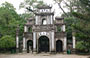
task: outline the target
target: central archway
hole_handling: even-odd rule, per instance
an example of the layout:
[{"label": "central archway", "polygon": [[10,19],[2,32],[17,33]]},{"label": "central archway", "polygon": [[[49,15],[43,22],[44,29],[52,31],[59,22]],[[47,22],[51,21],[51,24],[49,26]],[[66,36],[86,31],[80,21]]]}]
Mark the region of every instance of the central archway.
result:
[{"label": "central archway", "polygon": [[41,36],[38,41],[38,51],[41,52],[49,52],[49,38],[45,36]]},{"label": "central archway", "polygon": [[56,52],[60,52],[59,53],[63,51],[63,45],[61,40],[57,40],[56,43]]}]

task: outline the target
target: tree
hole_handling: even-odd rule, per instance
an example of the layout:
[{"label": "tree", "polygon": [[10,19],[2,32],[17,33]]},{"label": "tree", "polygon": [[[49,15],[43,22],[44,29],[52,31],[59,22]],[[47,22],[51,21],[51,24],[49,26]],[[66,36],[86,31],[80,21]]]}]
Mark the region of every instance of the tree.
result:
[{"label": "tree", "polygon": [[[21,27],[23,24],[24,26],[25,20],[23,19],[22,18],[19,14],[18,16],[17,11],[16,13],[15,9],[12,4],[11,4],[7,2],[6,2],[2,4],[0,8],[0,33],[2,36],[7,35],[11,35],[9,36],[15,37],[16,35],[16,30],[17,26],[21,26],[20,27],[20,29],[23,29],[23,27]],[[22,36],[22,35],[21,34],[21,36]]]},{"label": "tree", "polygon": [[[6,35],[11,35],[12,33],[12,36],[15,36],[15,29],[18,24],[18,21],[16,21],[20,19],[16,17],[18,17],[18,16],[15,11],[13,6],[11,6],[13,5],[7,2],[6,2],[2,4],[0,8],[0,32],[3,36]],[[15,17],[15,15],[16,15],[16,16]]]},{"label": "tree", "polygon": [[[0,8],[0,36],[1,34],[0,39],[5,36],[7,35],[12,37],[13,38],[12,41],[14,39],[15,41],[16,35],[16,31],[18,25],[19,27],[19,31],[20,29],[19,33],[19,37],[21,41],[22,39],[24,30],[22,29],[24,29],[24,25],[26,22],[24,18],[23,17],[23,16],[17,14],[17,11],[16,13],[15,9],[12,4],[11,4],[7,2],[6,2],[2,4]],[[8,46],[7,48],[9,48]],[[2,44],[2,43],[1,42],[1,44]],[[6,44],[6,43],[5,42],[5,44]],[[0,48],[1,48],[1,47],[0,46]]]},{"label": "tree", "polygon": [[[89,5],[90,1],[88,0],[84,0],[86,1],[80,0],[79,0],[81,8],[81,10],[84,12],[73,12],[72,14],[76,17],[78,18],[79,22],[76,22],[78,23],[74,25],[74,29],[78,32],[76,32],[76,36],[78,39],[76,40],[80,41],[84,41],[82,42],[86,45],[85,46],[89,51],[90,53],[90,47],[89,49],[90,45],[90,34],[89,36],[90,32],[90,15],[89,17],[90,11],[90,3]],[[82,8],[83,8],[83,9],[82,10]]]},{"label": "tree", "polygon": [[68,17],[68,14],[66,13],[61,5],[61,3],[65,0],[54,0],[58,5],[61,10],[62,10],[66,17]]},{"label": "tree", "polygon": [[84,42],[82,41],[78,41],[80,42],[77,42],[76,48],[80,50],[85,50],[87,48],[84,46]]},{"label": "tree", "polygon": [[76,18],[72,17],[68,17],[64,19],[64,21],[66,24],[66,28],[67,38],[68,44],[71,43],[72,43],[72,37],[73,27],[73,23],[74,25],[77,21],[76,22]]},{"label": "tree", "polygon": [[[86,0],[84,1],[84,0],[67,0],[67,2],[65,2],[64,0],[61,0],[64,1],[65,4],[66,5],[66,7],[68,9],[69,12],[67,14],[68,14],[68,17],[67,18],[65,13],[61,16],[66,17],[65,19],[66,25],[67,25],[67,28],[66,28],[68,32],[67,32],[68,34],[67,35],[70,34],[71,32],[68,31],[71,31],[70,29],[75,30],[76,33],[76,39],[78,42],[81,42],[82,41],[85,44],[80,46],[80,47],[78,47],[78,49],[80,49],[83,48],[84,45],[84,48],[87,48],[90,51],[90,48],[89,47],[90,47],[90,35],[89,34],[90,34],[90,16],[89,15],[90,14],[90,4],[89,3],[90,3],[90,1],[89,0]],[[70,19],[70,17],[73,17]],[[69,2],[68,4],[67,2]],[[75,20],[73,21],[73,19]],[[71,22],[72,20],[73,22]],[[72,37],[69,35],[70,37]],[[77,45],[78,46],[78,44]],[[72,28],[73,28],[73,29]],[[81,46],[82,46],[82,47]],[[77,48],[77,47],[76,48]]]},{"label": "tree", "polygon": [[7,50],[8,49],[15,47],[15,39],[12,37],[8,35],[4,36],[0,39],[0,48]]}]

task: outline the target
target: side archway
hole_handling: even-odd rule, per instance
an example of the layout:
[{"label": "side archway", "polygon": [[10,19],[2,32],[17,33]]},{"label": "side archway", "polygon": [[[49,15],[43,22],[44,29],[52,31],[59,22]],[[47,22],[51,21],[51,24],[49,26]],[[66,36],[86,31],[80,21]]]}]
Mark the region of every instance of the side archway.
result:
[{"label": "side archway", "polygon": [[27,43],[27,53],[28,53],[33,50],[33,41],[32,40],[28,40]]},{"label": "side archway", "polygon": [[41,36],[38,40],[38,51],[41,52],[49,52],[49,38],[46,36]]},{"label": "side archway", "polygon": [[60,52],[58,53],[63,52],[63,44],[61,40],[57,40],[56,43],[56,52]]}]

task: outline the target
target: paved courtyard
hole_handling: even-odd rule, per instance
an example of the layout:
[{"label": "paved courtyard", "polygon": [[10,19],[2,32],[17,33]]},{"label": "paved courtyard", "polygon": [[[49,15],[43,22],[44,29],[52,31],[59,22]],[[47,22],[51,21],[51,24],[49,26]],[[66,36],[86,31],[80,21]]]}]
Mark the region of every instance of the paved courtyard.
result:
[{"label": "paved courtyard", "polygon": [[41,53],[43,54],[0,54],[0,58],[89,58],[89,56],[79,55],[73,55],[61,54],[53,54],[55,55],[49,54],[45,54]]}]

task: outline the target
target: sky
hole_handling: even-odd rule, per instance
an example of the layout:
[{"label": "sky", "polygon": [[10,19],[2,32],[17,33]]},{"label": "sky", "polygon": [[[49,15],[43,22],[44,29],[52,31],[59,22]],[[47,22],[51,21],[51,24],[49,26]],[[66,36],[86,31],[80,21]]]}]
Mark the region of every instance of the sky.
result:
[{"label": "sky", "polygon": [[[25,12],[25,9],[19,9],[19,7],[20,3],[24,1],[25,0],[0,0],[0,4],[4,3],[6,1],[12,4],[14,4],[12,5],[16,8],[16,12],[19,14],[21,14]],[[53,10],[57,10],[55,11],[56,15],[56,16],[60,14],[61,13],[63,12],[59,9],[58,5],[53,5]],[[53,4],[53,0],[42,0],[49,5]]]},{"label": "sky", "polygon": [[16,8],[16,12],[19,13],[19,14],[24,12],[25,11],[21,9],[20,11],[19,7],[20,3],[24,1],[25,0],[0,0],[0,4],[4,3],[6,1],[12,4],[14,4],[12,5]]}]

